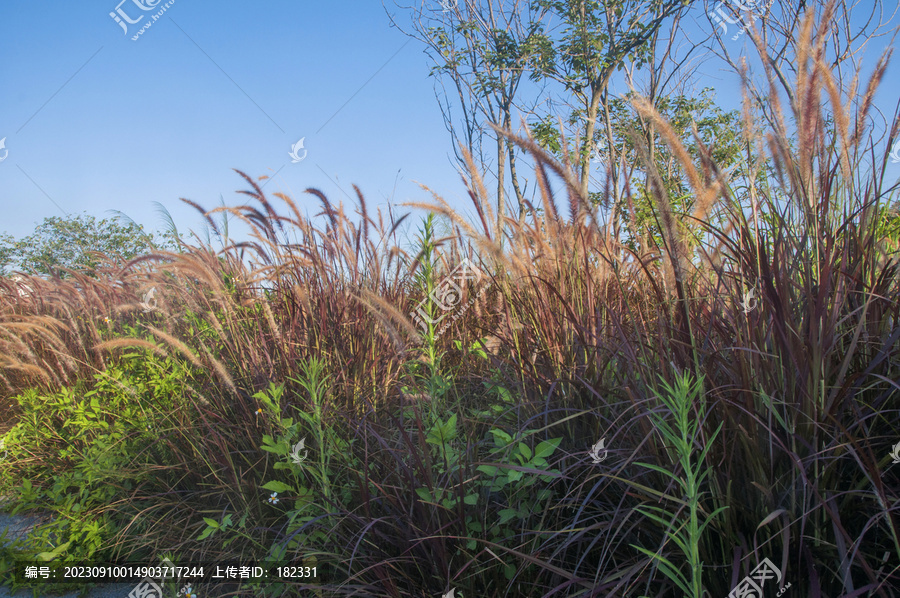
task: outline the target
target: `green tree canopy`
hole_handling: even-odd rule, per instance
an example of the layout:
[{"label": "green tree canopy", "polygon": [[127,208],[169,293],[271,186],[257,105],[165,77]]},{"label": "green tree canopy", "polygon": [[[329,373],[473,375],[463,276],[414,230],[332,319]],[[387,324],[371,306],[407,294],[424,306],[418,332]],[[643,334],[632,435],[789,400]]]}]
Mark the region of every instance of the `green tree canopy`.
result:
[{"label": "green tree canopy", "polygon": [[[694,206],[694,198],[690,191],[684,169],[660,134],[633,109],[631,101],[635,94],[630,92],[608,101],[610,117],[611,140],[604,134],[595,131],[591,156],[595,160],[618,153],[628,166],[628,174],[632,183],[634,215],[638,222],[632,222],[631,230],[645,231],[658,245],[662,240],[648,186],[646,164],[636,143],[640,143],[651,150],[652,160],[665,186],[674,210],[679,213],[688,213]],[[700,161],[700,148],[694,137],[694,127],[699,138],[709,150],[715,163],[723,168],[735,167],[740,163],[743,141],[740,136],[741,120],[737,111],[724,111],[714,103],[714,90],[707,88],[693,95],[674,94],[657,99],[655,108],[670,125],[682,142],[694,165]],[[532,131],[539,144],[561,159],[565,158],[558,118],[549,117],[531,124]],[[603,191],[589,192],[590,201],[596,205],[603,199]],[[580,150],[569,142],[568,152],[570,160],[577,160],[575,153]],[[584,118],[584,112],[578,110],[570,116],[570,123]],[[626,243],[635,248],[637,240],[626,230]],[[618,210],[628,220],[633,216],[622,205]]]},{"label": "green tree canopy", "polygon": [[171,244],[164,233],[159,240],[154,239],[154,234],[145,232],[142,225],[117,219],[99,219],[85,213],[77,216],[61,217],[54,216],[45,218],[32,234],[18,240],[7,234],[0,234],[0,274],[5,275],[14,270],[30,274],[47,275],[57,273],[64,278],[67,274],[59,269],[65,268],[87,272],[93,272],[103,260],[102,255],[118,264],[157,249],[166,247]]}]

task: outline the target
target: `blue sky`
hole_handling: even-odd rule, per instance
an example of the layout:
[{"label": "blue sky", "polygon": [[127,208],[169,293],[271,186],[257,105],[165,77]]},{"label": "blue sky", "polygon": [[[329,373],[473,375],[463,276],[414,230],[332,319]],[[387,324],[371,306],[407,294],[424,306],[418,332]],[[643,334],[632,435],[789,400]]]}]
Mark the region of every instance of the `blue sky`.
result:
[{"label": "blue sky", "polygon": [[[266,185],[266,193],[284,191],[315,214],[319,204],[302,191],[317,186],[333,200],[349,202],[354,182],[365,193],[369,207],[430,199],[415,181],[427,184],[463,210],[470,206],[452,159],[451,143],[434,96],[434,80],[428,76],[431,65],[421,44],[391,26],[383,5],[377,0],[337,2],[273,1],[255,5],[230,0],[213,3],[177,0],[135,42],[131,38],[148,19],[131,26],[127,35],[109,15],[120,0],[51,3],[5,0],[0,7],[0,38],[5,42],[7,58],[0,63],[0,138],[6,137],[7,159],[0,163],[0,231],[22,237],[45,217],[85,212],[107,218],[110,210],[121,210],[151,230],[163,227],[152,201],[167,206],[180,228],[202,229],[201,215],[177,199],[183,196],[211,209],[223,199],[232,206],[244,201],[235,191],[247,186],[231,169],[236,167],[254,177],[278,174]],[[715,85],[724,104],[736,100],[737,78],[712,65],[705,84]],[[292,163],[288,151],[302,137],[307,155],[300,163]],[[889,77],[881,97],[898,97],[896,78]],[[120,8],[133,19],[143,14],[128,0]],[[403,13],[389,2],[388,6],[404,23]],[[869,49],[870,64],[880,52]]]},{"label": "blue sky", "polygon": [[[6,41],[8,57],[0,68],[0,87],[5,91],[0,126],[10,156],[0,165],[0,196],[4,208],[0,228],[15,235],[27,234],[46,216],[85,211],[101,217],[114,208],[153,228],[162,226],[151,202],[157,201],[169,208],[179,225],[196,226],[200,215],[177,199],[184,196],[212,209],[223,198],[234,206],[243,200],[233,192],[247,186],[231,169],[240,169],[254,177],[279,171],[265,191],[282,191],[317,208],[301,191],[317,186],[336,201],[358,184],[372,205],[426,198],[412,179],[449,188],[461,188],[448,155],[448,136],[436,106],[426,57],[415,43],[391,26],[380,2],[272,2],[253,7],[241,2],[202,3],[178,0],[135,42],[109,16],[119,0],[56,4],[51,8],[15,0],[0,6],[0,37]],[[307,157],[293,164],[288,151],[303,136]],[[121,8],[135,20],[140,13],[128,0]]]}]

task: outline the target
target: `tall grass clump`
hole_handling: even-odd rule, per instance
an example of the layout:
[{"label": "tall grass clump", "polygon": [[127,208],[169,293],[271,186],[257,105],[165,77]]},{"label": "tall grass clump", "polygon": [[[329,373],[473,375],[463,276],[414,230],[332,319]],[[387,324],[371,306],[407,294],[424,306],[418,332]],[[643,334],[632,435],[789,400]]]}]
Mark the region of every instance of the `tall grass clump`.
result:
[{"label": "tall grass clump", "polygon": [[[20,509],[44,508],[58,516],[27,543],[0,552],[0,568],[21,557],[153,559],[164,553],[183,563],[234,560],[304,564],[326,572],[320,579],[242,588],[244,595],[288,596],[314,589],[323,596],[580,596],[726,596],[765,558],[782,573],[778,590],[808,596],[898,596],[900,482],[889,451],[900,439],[900,315],[896,202],[867,117],[888,61],[880,60],[861,95],[844,87],[824,57],[831,6],[818,27],[811,12],[798,38],[791,103],[781,104],[773,72],[766,75],[773,124],[762,134],[748,98],[743,128],[748,153],[728,176],[702,144],[695,164],[680,138],[649,103],[636,98],[632,108],[659,132],[653,142],[668,144],[694,201],[673,202],[649,158],[644,180],[631,179],[621,201],[588,202],[570,164],[556,160],[532,138],[502,133],[535,161],[536,193],[520,218],[496,221],[482,178],[469,157],[468,193],[477,216],[470,222],[440,198],[411,205],[428,213],[411,248],[400,240],[407,214],[371,212],[359,189],[349,210],[313,188],[305,192],[322,210],[307,218],[290,196],[264,193],[258,181],[241,172],[247,204],[200,211],[223,245],[180,240],[180,252],[156,252],[90,277],[0,283],[0,385],[17,410],[0,481]],[[629,223],[637,223],[634,197],[647,197],[661,235],[633,232],[647,241],[636,248],[617,236],[611,210],[630,211]],[[446,301],[447,278],[466,258],[485,275]],[[247,241],[230,241],[214,215],[236,217],[251,229]],[[157,290],[155,309],[141,308],[149,288]],[[448,222],[451,233],[439,240],[437,223]]]}]

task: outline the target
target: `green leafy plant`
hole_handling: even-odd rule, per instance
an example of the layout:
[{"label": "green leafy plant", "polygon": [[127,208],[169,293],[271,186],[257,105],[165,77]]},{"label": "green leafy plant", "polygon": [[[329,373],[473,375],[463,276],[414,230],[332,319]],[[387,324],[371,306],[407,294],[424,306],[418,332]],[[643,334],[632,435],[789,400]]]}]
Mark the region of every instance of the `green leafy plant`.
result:
[{"label": "green leafy plant", "polygon": [[[718,507],[701,521],[702,486],[712,471],[704,462],[721,428],[722,424],[708,437],[698,456],[696,446],[701,443],[700,428],[706,417],[702,378],[693,384],[689,372],[677,376],[673,387],[662,381],[663,392],[656,393],[656,397],[671,416],[673,421],[655,411],[648,413],[668,449],[662,455],[669,455],[678,468],[674,471],[657,465],[638,462],[634,464],[656,472],[675,483],[683,499],[641,487],[662,499],[680,506],[676,512],[655,506],[639,506],[636,510],[663,528],[666,537],[676,545],[684,557],[689,570],[689,576],[685,576],[677,565],[661,554],[638,546],[632,546],[652,558],[663,573],[682,591],[693,598],[703,598],[702,571],[703,564],[700,560],[700,544],[704,530],[727,506]],[[686,518],[681,517],[681,508],[687,508]]]},{"label": "green leafy plant", "polygon": [[125,352],[104,371],[96,374],[90,385],[84,383],[46,395],[33,388],[19,395],[16,400],[23,415],[5,437],[9,450],[0,471],[0,489],[16,498],[10,510],[14,513],[35,509],[50,512],[50,520],[36,527],[28,537],[11,548],[19,559],[74,561],[101,560],[110,556],[111,539],[129,521],[110,507],[126,497],[133,489],[154,479],[150,469],[165,463],[168,453],[161,443],[151,441],[174,427],[168,415],[175,409],[186,414],[189,410],[179,399],[175,390],[183,387],[188,371],[174,359]]},{"label": "green leafy plant", "polygon": [[[421,329],[420,335],[422,360],[417,359],[406,362],[406,368],[412,375],[415,387],[420,385],[429,398],[432,420],[443,409],[445,396],[452,385],[452,380],[442,374],[442,361],[444,354],[437,346],[438,324],[442,321],[438,318],[440,309],[435,300],[434,294],[437,282],[439,261],[436,251],[437,247],[435,239],[435,213],[429,213],[423,221],[419,242],[419,252],[417,257],[418,269],[415,278],[416,289],[423,297],[417,323]],[[410,393],[410,388],[406,387],[404,391]]]},{"label": "green leafy plant", "polygon": [[[270,435],[264,435],[262,449],[285,459],[273,465],[274,470],[286,470],[294,481],[291,485],[279,480],[270,480],[261,487],[278,494],[286,493],[293,498],[293,508],[286,513],[288,522],[285,533],[292,540],[283,544],[279,542],[272,546],[270,554],[277,559],[283,559],[289,550],[324,542],[326,535],[317,530],[306,533],[298,531],[318,515],[329,512],[330,505],[334,500],[350,501],[349,489],[345,485],[340,487],[338,496],[334,496],[334,481],[338,475],[336,457],[347,454],[351,445],[340,436],[332,425],[327,423],[325,414],[328,378],[324,362],[318,359],[311,359],[300,366],[302,376],[294,381],[305,391],[311,410],[296,408],[297,420],[281,417],[284,386],[271,384],[268,391],[256,393],[253,397],[266,407],[266,411],[273,417],[280,435],[277,439]],[[308,449],[305,440],[309,434],[313,442]],[[311,479],[314,484],[307,484],[307,478]],[[307,456],[310,449],[314,455]]]}]

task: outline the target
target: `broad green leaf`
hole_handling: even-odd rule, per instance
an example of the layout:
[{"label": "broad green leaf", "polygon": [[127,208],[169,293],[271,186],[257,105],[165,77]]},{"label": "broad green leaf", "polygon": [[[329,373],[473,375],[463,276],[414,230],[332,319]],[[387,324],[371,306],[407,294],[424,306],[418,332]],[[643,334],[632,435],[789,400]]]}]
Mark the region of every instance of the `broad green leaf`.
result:
[{"label": "broad green leaf", "polygon": [[457,415],[456,413],[452,414],[444,428],[445,432],[445,439],[449,440],[456,437]]},{"label": "broad green leaf", "polygon": [[537,494],[535,500],[538,501],[542,501],[551,498],[553,495],[553,491],[549,489],[541,489]]},{"label": "broad green leaf", "polygon": [[498,469],[496,466],[486,465],[481,465],[476,468],[476,470],[484,473],[489,476],[494,477],[497,473]]},{"label": "broad green leaf", "polygon": [[494,437],[495,441],[495,445],[499,448],[505,447],[512,442],[512,437],[503,430],[495,429],[491,429],[490,432]]},{"label": "broad green leaf", "polygon": [[556,438],[539,443],[535,449],[534,454],[535,458],[545,458],[551,456],[561,442],[562,437]]},{"label": "broad green leaf", "polygon": [[71,541],[65,543],[60,545],[51,551],[49,552],[41,552],[36,555],[40,560],[45,561],[52,561],[67,549],[71,543]]},{"label": "broad green leaf", "polygon": [[500,521],[499,519],[499,524],[502,525],[508,521],[518,516],[518,511],[515,509],[504,509],[499,511]]},{"label": "broad green leaf", "polygon": [[520,442],[518,446],[518,450],[524,457],[525,461],[529,461],[532,456],[532,452],[530,448],[524,443]]},{"label": "broad green leaf", "polygon": [[284,492],[293,491],[293,487],[278,481],[270,481],[261,488],[275,492]]}]

